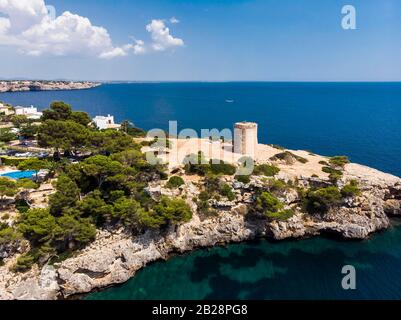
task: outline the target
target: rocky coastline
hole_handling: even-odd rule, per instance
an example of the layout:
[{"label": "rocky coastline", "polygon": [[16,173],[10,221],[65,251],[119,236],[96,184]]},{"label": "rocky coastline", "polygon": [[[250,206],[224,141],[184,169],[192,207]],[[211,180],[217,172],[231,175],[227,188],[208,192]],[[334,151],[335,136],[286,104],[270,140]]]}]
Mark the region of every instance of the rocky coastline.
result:
[{"label": "rocky coastline", "polygon": [[[204,218],[196,214],[196,203],[191,200],[199,191],[196,183],[189,181],[178,190],[172,190],[164,187],[162,183],[155,183],[148,190],[152,197],[179,195],[185,197],[195,213],[191,222],[162,231],[148,231],[143,234],[135,235],[123,228],[110,230],[104,229],[99,231],[96,240],[90,245],[62,262],[40,268],[36,266],[27,273],[12,273],[7,269],[13,262],[13,258],[8,259],[6,264],[0,268],[0,299],[62,299],[90,292],[125,282],[135,275],[137,271],[154,261],[168,259],[171,254],[188,252],[194,249],[264,238],[277,240],[292,239],[300,239],[327,233],[331,233],[346,239],[360,240],[368,238],[371,234],[391,227],[391,217],[401,215],[401,179],[358,164],[347,164],[344,168],[344,175],[342,181],[357,180],[360,186],[361,193],[358,197],[345,199],[341,206],[323,215],[312,216],[299,212],[286,221],[276,220],[271,221],[254,215],[249,215],[249,205],[253,190],[260,187],[263,182],[261,178],[254,176],[249,184],[238,183],[226,178],[227,183],[232,183],[237,196],[234,202],[216,202],[214,206],[219,214],[214,217]],[[323,178],[298,176],[298,184],[307,186],[316,185],[325,185],[328,181]],[[295,192],[289,191],[284,193],[281,200],[288,204],[295,204],[299,199]],[[20,243],[16,251],[22,250],[25,244]],[[7,248],[10,255],[14,248]],[[282,179],[289,178],[283,173]]]},{"label": "rocky coastline", "polygon": [[77,82],[69,81],[50,81],[34,80],[22,80],[20,81],[0,81],[0,93],[9,92],[15,92],[38,91],[45,91],[68,90],[82,90],[89,89],[102,85],[99,83],[84,81]]}]

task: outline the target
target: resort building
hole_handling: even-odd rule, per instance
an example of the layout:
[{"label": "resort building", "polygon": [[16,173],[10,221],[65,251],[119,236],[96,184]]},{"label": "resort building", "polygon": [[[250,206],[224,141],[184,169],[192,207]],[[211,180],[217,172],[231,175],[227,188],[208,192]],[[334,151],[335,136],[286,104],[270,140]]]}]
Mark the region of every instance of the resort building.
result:
[{"label": "resort building", "polygon": [[96,116],[93,120],[94,124],[101,130],[112,129],[120,129],[121,127],[121,125],[119,124],[115,124],[114,120],[114,116],[108,115],[107,117],[103,116]]},{"label": "resort building", "polygon": [[35,120],[39,120],[42,117],[43,113],[38,111],[38,109],[37,108],[32,106],[28,107],[17,106],[16,108],[15,106],[15,114],[18,115],[23,115],[27,117],[29,119]]},{"label": "resort building", "polygon": [[234,153],[245,155],[250,157],[255,158],[256,153],[258,144],[258,124],[251,122],[240,122],[235,124],[234,129]]}]

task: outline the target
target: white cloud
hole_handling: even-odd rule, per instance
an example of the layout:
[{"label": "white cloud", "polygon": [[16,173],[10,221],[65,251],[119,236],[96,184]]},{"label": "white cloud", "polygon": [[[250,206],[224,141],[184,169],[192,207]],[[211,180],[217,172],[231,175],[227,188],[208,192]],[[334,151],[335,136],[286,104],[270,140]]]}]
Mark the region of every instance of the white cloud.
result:
[{"label": "white cloud", "polygon": [[[88,18],[67,11],[53,19],[49,14],[44,0],[0,0],[0,41],[0,45],[13,46],[17,48],[20,53],[33,56],[49,55],[54,56],[93,56],[105,59],[112,59],[118,57],[126,56],[131,52],[137,55],[150,51],[143,40],[136,40],[132,43],[114,47],[111,37],[105,28],[98,26],[94,26]],[[146,28],[151,34],[152,39],[151,50],[161,51],[184,44],[183,40],[171,36],[169,28],[167,28],[162,20],[153,20]],[[174,17],[175,21],[171,23],[179,23]]]},{"label": "white cloud", "polygon": [[106,51],[100,54],[99,57],[99,58],[106,59],[112,59],[118,57],[126,56],[127,54],[127,50],[126,52],[125,48],[116,47],[116,48],[109,50],[111,51]]},{"label": "white cloud", "polygon": [[179,23],[180,22],[177,18],[173,17],[171,18],[170,19],[170,23],[175,24]]},{"label": "white cloud", "polygon": [[135,40],[135,45],[133,45],[133,50],[135,54],[142,54],[146,53],[145,45],[144,41],[140,40]]},{"label": "white cloud", "polygon": [[124,49],[113,46],[112,41],[108,32],[105,28],[92,25],[89,19],[66,11],[61,15],[53,19],[49,15],[44,0],[0,0],[0,12],[6,16],[0,19],[0,44],[7,45],[16,46],[21,53],[33,56],[51,55],[55,56],[78,55],[96,56],[103,58],[110,58],[127,55]]},{"label": "white cloud", "polygon": [[0,17],[0,35],[4,34],[9,31],[8,30],[10,27],[10,23],[9,19],[2,17]]},{"label": "white cloud", "polygon": [[40,23],[47,15],[48,11],[44,3],[44,0],[0,0],[0,11],[8,16],[12,28],[11,32],[15,34],[19,33],[27,29],[33,25]]},{"label": "white cloud", "polygon": [[184,45],[184,41],[179,38],[174,38],[170,33],[169,28],[165,26],[164,20],[152,20],[152,22],[146,26],[147,31],[151,33],[152,41],[153,39],[152,48],[156,51],[163,51],[169,48],[178,47]]}]

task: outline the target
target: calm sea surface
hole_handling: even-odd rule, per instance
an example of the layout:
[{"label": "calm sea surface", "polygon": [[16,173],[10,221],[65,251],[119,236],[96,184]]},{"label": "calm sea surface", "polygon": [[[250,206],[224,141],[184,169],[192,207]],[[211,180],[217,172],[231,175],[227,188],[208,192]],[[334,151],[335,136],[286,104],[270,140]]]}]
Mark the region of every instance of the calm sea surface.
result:
[{"label": "calm sea surface", "polygon": [[[352,161],[371,166],[401,177],[401,83],[138,83],[134,84],[109,84],[89,90],[76,91],[10,93],[0,94],[0,100],[16,105],[34,105],[42,109],[55,100],[62,100],[71,104],[76,109],[88,111],[92,116],[113,114],[117,121],[128,119],[144,129],[160,128],[167,129],[169,120],[177,120],[180,129],[192,128],[198,131],[203,128],[231,128],[236,121],[257,121],[260,127],[259,138],[262,143],[273,143],[296,149],[303,149],[326,155],[348,155]],[[90,299],[159,299],[250,298],[265,299],[300,298],[397,299],[401,299],[401,227],[395,226],[392,230],[375,236],[371,240],[360,242],[346,242],[323,238],[275,243],[265,241],[197,251],[188,255],[175,257],[166,262],[158,262],[137,273],[135,277],[124,285],[90,295]],[[341,267],[347,263],[357,266],[357,290],[350,292],[341,289]]]}]

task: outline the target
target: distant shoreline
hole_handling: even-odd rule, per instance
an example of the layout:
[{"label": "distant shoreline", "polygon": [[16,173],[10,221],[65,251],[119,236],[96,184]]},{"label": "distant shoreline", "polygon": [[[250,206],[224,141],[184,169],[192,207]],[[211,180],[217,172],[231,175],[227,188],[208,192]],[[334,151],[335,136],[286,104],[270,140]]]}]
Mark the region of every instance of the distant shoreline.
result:
[{"label": "distant shoreline", "polygon": [[15,92],[24,92],[47,91],[61,91],[78,90],[82,90],[94,88],[102,85],[101,83],[84,81],[80,82],[66,81],[42,81],[24,80],[14,80],[12,81],[0,81],[0,93]]}]

